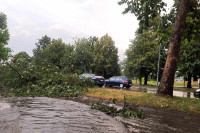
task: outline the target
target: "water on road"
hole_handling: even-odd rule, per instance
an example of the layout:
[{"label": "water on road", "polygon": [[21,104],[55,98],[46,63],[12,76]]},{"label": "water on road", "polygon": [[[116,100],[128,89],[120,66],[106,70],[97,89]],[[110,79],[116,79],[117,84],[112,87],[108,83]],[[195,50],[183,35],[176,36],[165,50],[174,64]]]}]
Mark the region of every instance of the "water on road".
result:
[{"label": "water on road", "polygon": [[126,130],[123,125],[123,124],[101,112],[94,110],[90,109],[90,106],[76,102],[68,100],[64,100],[49,98],[41,98],[35,97],[37,98],[11,98],[3,99],[3,101],[11,105],[11,109],[5,109],[1,112],[0,123],[0,133],[58,133],[104,133],[122,133],[126,132]]},{"label": "water on road", "polygon": [[[200,116],[196,115],[192,115],[173,111],[152,109],[154,108],[139,107],[144,110],[147,115],[146,119],[130,118],[124,118],[119,116],[115,117],[110,117],[102,112],[90,109],[90,104],[98,100],[99,99],[85,97],[71,100],[69,99],[66,100],[42,97],[30,98],[22,98],[0,98],[1,102],[0,119],[0,133],[144,133],[178,133],[182,132],[191,133],[189,132],[196,133],[200,132],[199,122]],[[123,107],[120,103],[115,106]]]},{"label": "water on road", "polygon": [[[132,86],[130,89],[130,90],[135,91],[142,92],[153,93],[157,93],[157,89],[153,88],[149,88],[137,87]],[[173,96],[184,97],[191,98],[195,98],[194,95],[194,93],[192,92],[176,91],[173,91]]]}]

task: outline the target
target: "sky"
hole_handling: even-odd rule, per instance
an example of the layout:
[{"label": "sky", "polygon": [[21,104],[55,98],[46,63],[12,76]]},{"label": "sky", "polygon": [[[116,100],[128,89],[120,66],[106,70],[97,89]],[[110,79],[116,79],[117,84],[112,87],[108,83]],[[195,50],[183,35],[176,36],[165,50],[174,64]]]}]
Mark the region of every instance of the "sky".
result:
[{"label": "sky", "polygon": [[119,59],[123,60],[125,57],[124,53],[128,48],[130,44],[130,40],[135,38],[135,32],[138,27],[138,22],[135,16],[129,13],[124,15],[122,13],[125,7],[117,4],[118,0],[1,0],[0,11],[7,15],[7,21],[10,37],[8,47],[12,48],[13,54],[23,51],[27,52],[31,56],[33,55],[32,50],[36,48],[35,44],[42,36],[46,35],[54,39],[62,38],[62,39],[66,44],[70,43],[73,44],[73,38],[79,38],[93,36],[101,37],[107,33],[113,39],[118,50]]}]

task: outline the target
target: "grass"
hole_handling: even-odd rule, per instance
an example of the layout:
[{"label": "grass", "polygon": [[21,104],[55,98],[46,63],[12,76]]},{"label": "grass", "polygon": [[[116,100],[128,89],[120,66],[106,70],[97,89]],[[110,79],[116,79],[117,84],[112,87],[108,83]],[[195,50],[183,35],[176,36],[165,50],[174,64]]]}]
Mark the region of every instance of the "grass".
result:
[{"label": "grass", "polygon": [[121,90],[104,88],[91,88],[87,94],[85,95],[89,97],[99,98],[107,100],[111,99],[116,98],[118,102],[124,102],[123,99],[124,99],[124,95],[127,95],[127,102],[130,104],[135,104],[133,105],[152,107],[157,108],[161,108],[165,109],[172,110],[180,111],[190,113],[200,114],[200,100],[198,99],[184,98],[178,97],[174,97],[172,98],[160,96],[156,94],[145,93],[141,92],[137,92]]}]

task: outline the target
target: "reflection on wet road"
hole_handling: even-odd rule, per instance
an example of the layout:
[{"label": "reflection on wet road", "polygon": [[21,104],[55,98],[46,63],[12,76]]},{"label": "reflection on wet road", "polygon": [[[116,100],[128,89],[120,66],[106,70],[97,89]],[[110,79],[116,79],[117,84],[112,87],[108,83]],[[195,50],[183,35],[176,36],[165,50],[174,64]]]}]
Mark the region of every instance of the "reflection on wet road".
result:
[{"label": "reflection on wet road", "polygon": [[[194,93],[192,92],[176,91],[173,91],[173,96],[184,97],[190,98],[194,98]],[[136,87],[131,87],[130,90],[135,91],[142,92],[153,93],[157,93],[157,89],[152,88],[148,88]]]}]

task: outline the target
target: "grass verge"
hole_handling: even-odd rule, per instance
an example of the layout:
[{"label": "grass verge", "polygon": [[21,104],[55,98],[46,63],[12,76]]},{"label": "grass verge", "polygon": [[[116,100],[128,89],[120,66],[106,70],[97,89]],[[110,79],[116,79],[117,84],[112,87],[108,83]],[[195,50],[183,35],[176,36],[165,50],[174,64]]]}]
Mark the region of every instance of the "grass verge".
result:
[{"label": "grass verge", "polygon": [[127,95],[127,103],[136,105],[140,106],[144,106],[151,107],[160,108],[164,109],[173,110],[190,113],[200,114],[200,100],[198,99],[184,98],[178,97],[174,97],[172,98],[160,96],[156,94],[153,94],[141,92],[137,92],[121,90],[114,89],[100,88],[91,88],[87,94],[84,94],[89,97],[99,98],[107,100],[116,98],[118,102],[123,102],[124,98],[124,95]]}]

